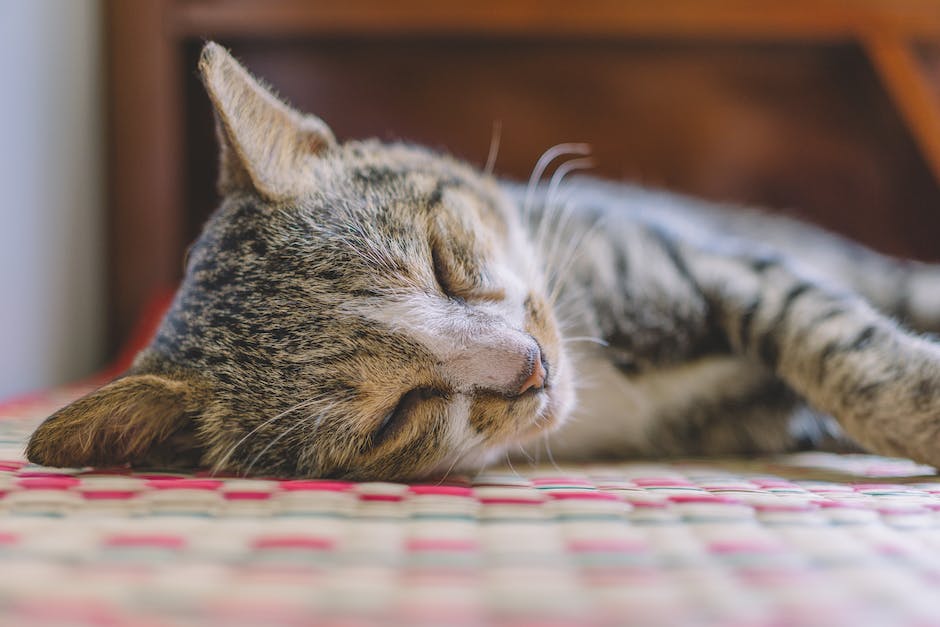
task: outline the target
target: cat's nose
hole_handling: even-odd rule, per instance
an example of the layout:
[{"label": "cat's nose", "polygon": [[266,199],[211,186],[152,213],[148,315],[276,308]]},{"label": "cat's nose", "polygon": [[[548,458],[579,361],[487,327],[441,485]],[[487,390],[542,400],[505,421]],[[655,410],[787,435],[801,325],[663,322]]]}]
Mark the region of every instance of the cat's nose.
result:
[{"label": "cat's nose", "polygon": [[536,346],[531,354],[530,354],[527,367],[528,372],[523,372],[520,377],[522,381],[517,390],[515,395],[521,395],[532,389],[538,390],[543,388],[547,374],[544,364],[540,349]]},{"label": "cat's nose", "polygon": [[515,397],[535,389],[542,389],[550,379],[551,373],[537,341],[530,335],[514,331],[500,333],[484,327],[478,335],[441,360],[442,371],[457,389],[469,391],[485,391],[505,397]]}]

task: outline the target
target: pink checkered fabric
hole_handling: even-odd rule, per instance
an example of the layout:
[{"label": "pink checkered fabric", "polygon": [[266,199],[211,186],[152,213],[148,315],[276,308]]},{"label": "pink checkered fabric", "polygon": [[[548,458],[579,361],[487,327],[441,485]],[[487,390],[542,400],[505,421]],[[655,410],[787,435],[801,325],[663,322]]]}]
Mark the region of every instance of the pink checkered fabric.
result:
[{"label": "pink checkered fabric", "polygon": [[416,485],[305,480],[265,480],[125,471],[56,470],[31,466],[22,459],[22,443],[39,418],[81,390],[67,389],[2,408],[0,426],[0,623],[7,625],[371,625],[732,625],[739,626],[940,624],[940,483],[931,469],[881,457],[813,454],[762,460],[733,460],[502,469],[450,485]]}]

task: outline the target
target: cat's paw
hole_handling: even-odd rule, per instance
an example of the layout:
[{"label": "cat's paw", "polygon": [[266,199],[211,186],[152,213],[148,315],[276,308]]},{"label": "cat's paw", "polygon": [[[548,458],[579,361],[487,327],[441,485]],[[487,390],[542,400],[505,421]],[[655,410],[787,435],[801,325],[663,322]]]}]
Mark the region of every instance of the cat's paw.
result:
[{"label": "cat's paw", "polygon": [[847,391],[847,415],[840,420],[847,432],[867,449],[876,454],[905,458],[940,468],[940,348],[930,342],[918,338],[913,348],[906,342],[901,343],[905,350],[897,357],[883,354],[874,356],[878,363],[869,365],[868,376],[854,383]]}]

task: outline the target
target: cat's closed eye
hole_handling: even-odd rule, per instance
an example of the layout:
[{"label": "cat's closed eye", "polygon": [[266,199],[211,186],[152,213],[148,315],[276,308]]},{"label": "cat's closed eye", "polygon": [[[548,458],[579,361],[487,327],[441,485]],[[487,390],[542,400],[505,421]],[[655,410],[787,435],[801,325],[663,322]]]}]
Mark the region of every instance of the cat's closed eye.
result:
[{"label": "cat's closed eye", "polygon": [[499,302],[507,297],[504,289],[490,284],[485,278],[485,273],[479,272],[474,276],[464,268],[456,265],[447,254],[441,253],[438,245],[432,245],[431,253],[434,276],[441,293],[448,298],[461,303],[482,301],[489,302]]},{"label": "cat's closed eye", "polygon": [[385,415],[371,436],[370,443],[374,448],[392,440],[405,428],[419,406],[431,400],[444,398],[445,393],[440,390],[428,387],[417,387],[403,394],[394,408]]},{"label": "cat's closed eye", "polygon": [[443,295],[449,298],[460,301],[466,300],[460,294],[459,288],[455,281],[455,277],[440,253],[437,246],[432,245],[431,250],[432,266],[435,280],[439,289]]}]

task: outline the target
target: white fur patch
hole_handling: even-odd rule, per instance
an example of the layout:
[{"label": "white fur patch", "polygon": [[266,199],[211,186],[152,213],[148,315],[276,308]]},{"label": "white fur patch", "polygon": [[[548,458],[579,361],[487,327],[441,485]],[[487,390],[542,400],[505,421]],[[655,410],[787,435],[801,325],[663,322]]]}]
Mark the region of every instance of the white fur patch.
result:
[{"label": "white fur patch", "polygon": [[598,350],[586,356],[579,363],[580,378],[584,385],[575,414],[557,431],[550,435],[551,451],[560,459],[588,459],[599,450],[648,448],[648,435],[655,420],[669,407],[681,407],[691,399],[712,393],[716,387],[727,385],[728,381],[748,379],[745,363],[732,357],[714,357],[636,377],[626,377]]}]

